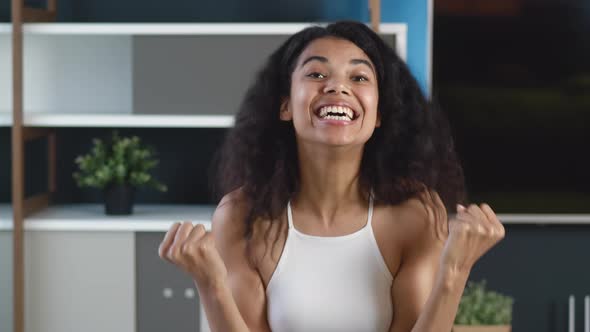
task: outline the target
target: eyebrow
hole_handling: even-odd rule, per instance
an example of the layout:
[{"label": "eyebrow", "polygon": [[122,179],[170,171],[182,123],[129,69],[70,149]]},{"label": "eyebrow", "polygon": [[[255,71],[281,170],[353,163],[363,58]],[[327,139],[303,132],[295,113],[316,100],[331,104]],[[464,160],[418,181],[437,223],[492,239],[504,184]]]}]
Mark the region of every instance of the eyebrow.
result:
[{"label": "eyebrow", "polygon": [[[301,68],[302,67],[307,63],[314,60],[319,61],[323,63],[325,63],[329,62],[327,58],[322,56],[310,56],[301,64]],[[375,71],[371,63],[368,61],[364,59],[353,59],[348,62],[354,65],[363,64],[364,64],[369,67],[372,71],[374,73],[376,72]]]}]

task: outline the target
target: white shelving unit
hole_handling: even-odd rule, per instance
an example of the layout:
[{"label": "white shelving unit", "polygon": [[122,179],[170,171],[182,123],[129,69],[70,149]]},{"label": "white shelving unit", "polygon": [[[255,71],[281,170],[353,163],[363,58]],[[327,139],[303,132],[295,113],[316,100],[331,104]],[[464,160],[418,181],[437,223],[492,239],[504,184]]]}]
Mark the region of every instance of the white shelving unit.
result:
[{"label": "white shelving unit", "polygon": [[211,223],[211,218],[216,206],[180,205],[158,204],[136,204],[132,215],[124,216],[111,216],[104,214],[104,204],[69,204],[50,207],[25,219],[25,230],[49,231],[143,231],[166,232],[174,222],[190,221],[195,224],[199,223],[204,225],[209,231]]},{"label": "white shelving unit", "polygon": [[[328,23],[24,23],[23,28],[24,103],[23,120],[25,126],[42,127],[220,128],[233,127],[235,103],[217,107],[216,102],[225,103],[225,95],[213,97],[214,103],[196,104],[195,113],[183,114],[168,110],[179,103],[192,104],[192,100],[178,101],[178,96],[159,96],[161,86],[145,86],[145,82],[163,81],[172,90],[182,90],[183,96],[191,95],[192,89],[183,82],[167,81],[178,76],[193,77],[190,68],[197,67],[207,79],[207,89],[200,92],[202,97],[218,91],[232,91],[234,99],[241,96],[265,58],[285,39],[308,26],[317,25],[324,26]],[[24,220],[24,230],[56,229],[103,230],[113,229],[165,231],[172,221],[166,218],[180,218],[206,220],[205,215],[213,210],[203,207],[138,205],[135,216],[118,219],[105,216],[100,205],[52,206]],[[407,59],[407,24],[382,23],[380,27],[381,35],[394,46],[402,59]],[[0,75],[0,128],[12,125],[12,75]],[[0,23],[0,73],[11,73],[12,23]],[[243,68],[247,70],[216,82],[209,79],[216,70],[210,61],[223,65],[223,71],[232,73]],[[165,68],[146,77],[142,74],[176,62],[185,63],[184,67]],[[0,229],[11,228],[12,217],[0,215]],[[145,107],[153,104],[154,96],[161,100],[155,112],[145,113]],[[186,50],[184,44],[193,47]]]},{"label": "white shelving unit", "polygon": [[[233,118],[240,99],[263,60],[287,37],[306,27],[325,23],[29,23],[24,25],[24,125],[38,127],[110,127],[225,128],[233,126]],[[380,27],[382,36],[391,42],[402,59],[407,59],[407,24],[383,23]],[[11,122],[12,89],[10,75],[2,75],[0,79],[0,126],[9,126]],[[10,45],[11,24],[0,24],[0,72],[10,72]],[[211,61],[224,65],[224,73],[237,73],[232,80],[216,78],[215,66]],[[207,77],[206,84],[194,79],[197,74]]]}]

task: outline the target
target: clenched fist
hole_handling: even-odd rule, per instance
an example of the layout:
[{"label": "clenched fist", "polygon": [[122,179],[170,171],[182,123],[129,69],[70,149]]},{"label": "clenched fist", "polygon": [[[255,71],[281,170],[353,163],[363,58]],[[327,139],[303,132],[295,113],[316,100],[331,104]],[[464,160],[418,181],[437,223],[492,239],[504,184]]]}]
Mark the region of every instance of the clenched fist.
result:
[{"label": "clenched fist", "polygon": [[181,269],[190,274],[196,283],[199,290],[207,289],[211,287],[215,287],[224,282],[227,275],[227,271],[222,259],[214,244],[212,234],[206,230],[202,224],[197,224],[195,227],[191,222],[177,223],[171,226],[159,247],[159,256],[164,259],[180,267]]},{"label": "clenched fist", "polygon": [[469,272],[477,260],[505,236],[505,229],[494,212],[488,204],[471,204],[467,208],[461,205],[457,205],[457,214],[449,220],[444,205],[435,191],[426,192],[422,197],[427,209],[433,232],[443,246],[441,265],[454,271]]}]

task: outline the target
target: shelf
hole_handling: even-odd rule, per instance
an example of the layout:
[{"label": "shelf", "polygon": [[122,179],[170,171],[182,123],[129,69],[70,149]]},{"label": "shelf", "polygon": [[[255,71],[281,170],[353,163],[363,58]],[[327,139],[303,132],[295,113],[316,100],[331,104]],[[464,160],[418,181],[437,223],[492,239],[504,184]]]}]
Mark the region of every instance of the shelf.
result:
[{"label": "shelf", "polygon": [[[23,33],[30,35],[115,35],[126,36],[149,35],[155,36],[160,35],[291,35],[309,26],[325,26],[329,24],[325,22],[309,22],[307,23],[27,23],[23,24]],[[381,35],[396,35],[396,48],[399,55],[403,60],[407,61],[407,23],[381,23],[379,29]],[[0,35],[11,33],[13,26],[9,23],[0,23]]]},{"label": "shelf", "polygon": [[[215,209],[215,205],[187,205],[165,204],[135,204],[133,215],[125,216],[109,216],[104,214],[104,204],[68,204],[51,206],[25,219],[24,229],[28,231],[101,231],[166,232],[174,222],[187,221],[204,224],[206,229],[210,230],[212,215]],[[498,217],[504,225],[520,225],[524,224],[539,225],[583,225],[590,224],[590,215],[584,214],[499,214]],[[0,204],[0,230],[12,230],[12,212],[9,204]]]},{"label": "shelf", "polygon": [[[327,23],[25,23],[22,31],[27,34],[62,35],[183,35],[276,35],[292,34],[312,25],[327,25]],[[380,27],[380,33],[387,34],[407,33],[407,25],[396,23],[382,23]],[[11,23],[2,23],[0,27],[0,34],[12,33]]]},{"label": "shelf", "polygon": [[175,221],[190,221],[194,223],[201,223],[205,225],[206,229],[210,229],[211,218],[216,206],[200,205],[149,204],[138,204],[134,206],[133,215],[123,216],[111,216],[104,214],[104,204],[71,204],[52,206],[26,218],[24,229],[38,231],[149,231],[166,232]]},{"label": "shelf", "polygon": [[230,115],[157,115],[135,114],[104,113],[100,114],[68,113],[52,113],[48,112],[27,114],[26,111],[23,116],[24,125],[34,127],[123,127],[146,128],[228,128],[233,126],[234,122],[234,116]]},{"label": "shelf", "polygon": [[590,215],[586,214],[499,214],[498,217],[503,224],[549,224],[553,225],[566,224],[590,224]]},{"label": "shelf", "polygon": [[[185,205],[163,204],[138,204],[134,206],[134,214],[127,216],[109,216],[104,214],[104,204],[68,204],[51,206],[25,219],[24,230],[29,231],[129,231],[166,232],[175,221],[190,221],[194,223],[201,223],[205,225],[206,229],[211,230],[211,218],[216,206],[210,205]],[[0,231],[12,230],[12,210],[10,204],[0,204]]]},{"label": "shelf", "polygon": [[[134,114],[105,113],[101,114],[88,114],[52,113],[48,112],[27,114],[26,111],[23,116],[24,126],[39,127],[122,127],[145,128],[228,128],[233,126],[234,122],[234,116],[230,115],[156,115]],[[0,112],[0,127],[10,127],[12,124],[12,116],[6,112]]]},{"label": "shelf", "polygon": [[0,112],[0,127],[10,127],[12,124],[12,114],[8,112]]}]

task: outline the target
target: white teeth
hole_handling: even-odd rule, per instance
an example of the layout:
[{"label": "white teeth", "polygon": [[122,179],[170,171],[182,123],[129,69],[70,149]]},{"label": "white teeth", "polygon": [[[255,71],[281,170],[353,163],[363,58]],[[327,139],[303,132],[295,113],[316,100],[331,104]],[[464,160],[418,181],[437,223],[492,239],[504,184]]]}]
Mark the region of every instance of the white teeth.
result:
[{"label": "white teeth", "polygon": [[[354,112],[350,108],[341,106],[325,106],[320,109],[319,116],[322,118],[348,121],[352,120],[354,116]],[[328,113],[337,113],[342,115],[328,115]]]},{"label": "white teeth", "polygon": [[345,121],[351,121],[351,119],[346,116],[341,116],[329,115],[322,118],[327,119],[329,119]]}]

